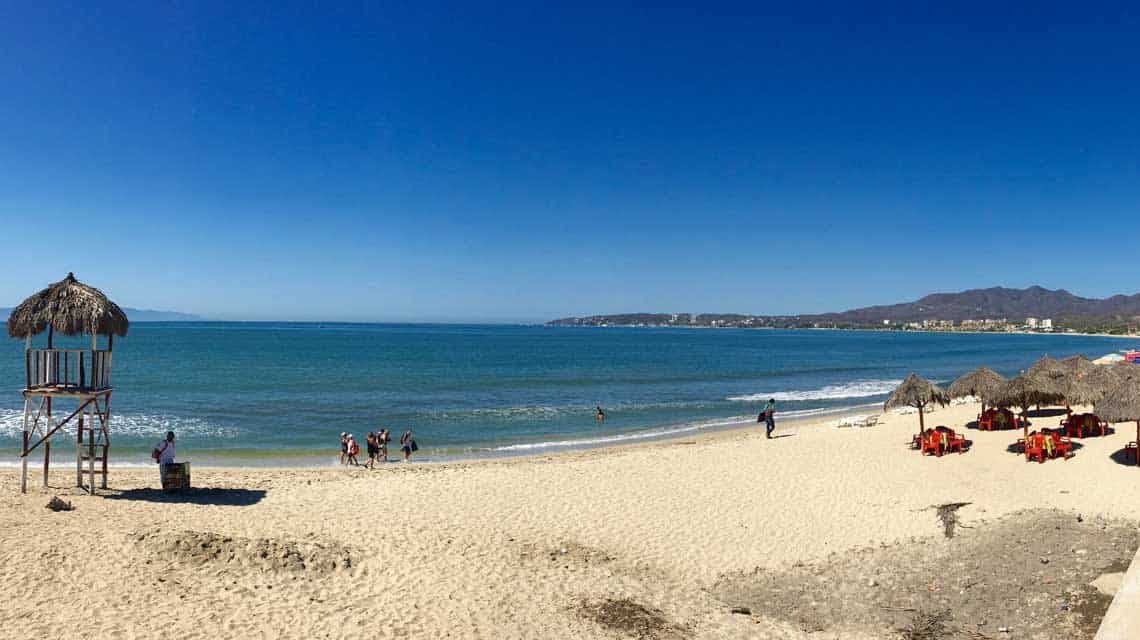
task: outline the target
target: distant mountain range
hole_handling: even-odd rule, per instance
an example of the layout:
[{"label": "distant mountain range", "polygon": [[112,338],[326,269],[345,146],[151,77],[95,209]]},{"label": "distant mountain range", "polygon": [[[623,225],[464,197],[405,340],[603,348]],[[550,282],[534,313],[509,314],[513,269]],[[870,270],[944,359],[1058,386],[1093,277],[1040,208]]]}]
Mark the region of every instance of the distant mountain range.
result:
[{"label": "distant mountain range", "polygon": [[[130,322],[172,322],[201,321],[204,319],[196,315],[172,311],[144,310],[129,308],[123,308]],[[11,308],[0,308],[0,317],[5,322],[13,309]]]},{"label": "distant mountain range", "polygon": [[1027,317],[1060,319],[1087,318],[1125,320],[1140,316],[1140,294],[1128,296],[1118,295],[1103,299],[1079,297],[1065,290],[1049,290],[1036,285],[1025,289],[1014,289],[999,287],[970,290],[958,293],[942,293],[932,294],[913,302],[881,306],[874,306],[815,316],[825,321],[880,322],[886,318],[892,321],[909,322],[934,319],[961,321],[969,319],[1004,318],[1020,321]]},{"label": "distant mountain range", "polygon": [[913,302],[865,307],[839,312],[800,315],[684,314],[637,313],[565,318],[547,322],[552,326],[590,326],[613,325],[776,327],[828,326],[878,326],[937,320],[960,322],[966,320],[1003,319],[1019,323],[1028,318],[1052,318],[1057,325],[1086,327],[1096,323],[1108,325],[1135,324],[1140,317],[1140,294],[1128,296],[1118,295],[1103,299],[1081,297],[1064,290],[1049,290],[1037,285],[1024,289],[997,287],[959,292],[931,294]]}]

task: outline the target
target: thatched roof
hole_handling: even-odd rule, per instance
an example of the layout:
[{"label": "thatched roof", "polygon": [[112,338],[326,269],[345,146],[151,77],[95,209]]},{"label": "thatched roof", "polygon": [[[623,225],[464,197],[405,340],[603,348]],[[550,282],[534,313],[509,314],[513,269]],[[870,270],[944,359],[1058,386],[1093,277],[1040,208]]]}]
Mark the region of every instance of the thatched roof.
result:
[{"label": "thatched roof", "polygon": [[1026,371],[1031,374],[1061,375],[1066,372],[1066,368],[1060,361],[1045,354]]},{"label": "thatched roof", "polygon": [[961,376],[952,382],[947,389],[948,395],[952,398],[971,396],[984,397],[997,391],[1006,381],[1002,376],[991,369],[984,366]]},{"label": "thatched roof", "polygon": [[885,402],[884,410],[903,406],[922,407],[935,402],[944,406],[949,403],[949,396],[943,389],[912,372],[907,377]]},{"label": "thatched roof", "polygon": [[64,335],[126,335],[129,325],[127,317],[122,310],[98,289],[78,282],[71,272],[66,278],[29,297],[13,310],[8,320],[8,335],[15,338],[27,338],[38,334],[50,327],[57,333]]},{"label": "thatched roof", "polygon": [[1069,390],[1069,378],[1073,369],[1062,362],[1046,355],[1033,364],[1026,373],[1033,378],[1038,390],[1058,396],[1053,400],[1047,402],[1059,402],[1066,398],[1069,391],[1081,391],[1076,389]]},{"label": "thatched roof", "polygon": [[1023,372],[1003,385],[991,395],[984,398],[988,404],[1001,407],[1015,407],[1026,409],[1030,406],[1038,404],[1052,404],[1062,400],[1063,396],[1054,386],[1053,382],[1042,375],[1027,372]]},{"label": "thatched roof", "polygon": [[1122,422],[1140,420],[1140,378],[1135,377],[1128,379],[1123,379],[1099,402],[1095,406],[1096,413],[1100,419],[1110,422]]}]

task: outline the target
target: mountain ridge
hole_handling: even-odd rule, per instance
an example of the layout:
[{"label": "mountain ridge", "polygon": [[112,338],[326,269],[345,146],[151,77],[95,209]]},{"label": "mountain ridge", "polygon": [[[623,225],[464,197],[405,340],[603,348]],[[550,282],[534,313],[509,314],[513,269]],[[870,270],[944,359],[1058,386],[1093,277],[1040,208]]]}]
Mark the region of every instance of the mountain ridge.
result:
[{"label": "mountain ridge", "polygon": [[[1021,290],[999,286],[961,291],[932,293],[914,301],[885,305],[876,305],[829,313],[786,315],[712,314],[652,314],[642,313],[562,318],[546,323],[553,326],[576,326],[604,324],[657,324],[681,326],[796,326],[824,323],[863,326],[940,320],[959,322],[965,320],[1006,319],[1019,322],[1027,318],[1050,318],[1059,323],[1086,324],[1093,321],[1112,322],[1127,322],[1140,318],[1140,294],[1127,295],[1118,294],[1105,298],[1089,298],[1075,295],[1064,289],[1050,290],[1036,284]],[[621,322],[622,317],[634,322]]]}]

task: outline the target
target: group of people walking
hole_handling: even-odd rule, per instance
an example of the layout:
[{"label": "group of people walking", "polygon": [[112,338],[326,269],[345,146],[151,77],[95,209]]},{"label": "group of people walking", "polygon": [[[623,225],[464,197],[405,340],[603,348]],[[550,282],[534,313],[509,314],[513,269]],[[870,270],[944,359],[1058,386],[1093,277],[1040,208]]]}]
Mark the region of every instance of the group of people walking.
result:
[{"label": "group of people walking", "polygon": [[[372,469],[377,461],[388,462],[388,448],[390,440],[390,430],[385,428],[377,432],[369,432],[366,437],[366,447],[367,459],[362,466]],[[360,465],[357,459],[359,452],[359,446],[353,435],[342,431],[340,443],[340,455],[339,462],[343,465]],[[409,462],[412,453],[419,449],[414,439],[412,430],[408,429],[402,435],[399,442],[404,462]]]}]

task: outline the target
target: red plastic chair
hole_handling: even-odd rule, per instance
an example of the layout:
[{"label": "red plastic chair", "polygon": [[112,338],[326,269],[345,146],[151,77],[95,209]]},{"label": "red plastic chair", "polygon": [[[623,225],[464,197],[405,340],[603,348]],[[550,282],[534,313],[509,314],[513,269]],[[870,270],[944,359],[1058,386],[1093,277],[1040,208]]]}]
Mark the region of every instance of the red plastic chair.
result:
[{"label": "red plastic chair", "polygon": [[1037,433],[1033,433],[1025,443],[1025,452],[1026,460],[1029,461],[1036,457],[1039,463],[1045,462],[1045,454],[1044,435]]},{"label": "red plastic chair", "polygon": [[1070,437],[1080,437],[1081,420],[1082,414],[1076,414],[1074,413],[1061,421],[1060,425],[1063,429],[1066,435]]},{"label": "red plastic chair", "polygon": [[934,453],[939,458],[942,454],[942,446],[941,435],[938,431],[932,430],[925,434],[922,439],[920,453],[924,455],[929,451]]},{"label": "red plastic chair", "polygon": [[1070,455],[1072,444],[1070,438],[1062,436],[1058,433],[1051,433],[1050,435],[1053,441],[1054,456],[1061,456],[1066,462]]},{"label": "red plastic chair", "polygon": [[994,409],[988,409],[978,416],[977,423],[978,430],[983,430],[992,431],[993,429],[994,416],[996,412]]},{"label": "red plastic chair", "polygon": [[946,448],[948,452],[956,450],[960,454],[964,453],[963,452],[966,439],[965,436],[957,434],[951,429],[947,434],[947,443]]},{"label": "red plastic chair", "polygon": [[1099,430],[1099,435],[1103,437],[1106,435],[1107,426],[1107,422],[1102,421],[1094,414],[1085,414],[1083,422],[1083,426],[1091,432],[1093,430]]}]

